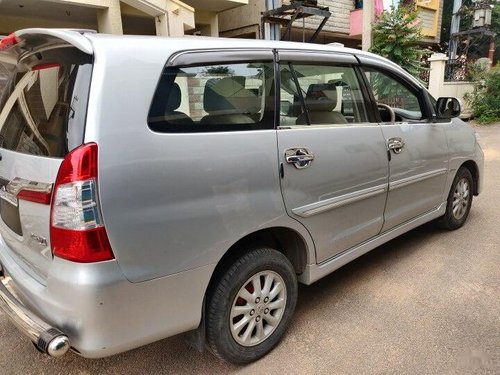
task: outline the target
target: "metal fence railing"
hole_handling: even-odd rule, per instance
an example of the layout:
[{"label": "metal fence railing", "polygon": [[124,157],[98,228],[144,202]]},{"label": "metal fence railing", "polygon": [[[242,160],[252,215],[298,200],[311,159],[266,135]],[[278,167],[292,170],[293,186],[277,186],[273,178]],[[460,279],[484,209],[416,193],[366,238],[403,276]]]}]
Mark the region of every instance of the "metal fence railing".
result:
[{"label": "metal fence railing", "polygon": [[421,80],[428,88],[430,76],[430,66],[428,67],[425,68],[427,69],[420,71],[420,73],[418,75],[419,80]]},{"label": "metal fence railing", "polygon": [[470,79],[468,64],[466,60],[460,59],[453,59],[455,60],[450,60],[446,63],[445,70],[445,82],[456,81],[466,81]]}]

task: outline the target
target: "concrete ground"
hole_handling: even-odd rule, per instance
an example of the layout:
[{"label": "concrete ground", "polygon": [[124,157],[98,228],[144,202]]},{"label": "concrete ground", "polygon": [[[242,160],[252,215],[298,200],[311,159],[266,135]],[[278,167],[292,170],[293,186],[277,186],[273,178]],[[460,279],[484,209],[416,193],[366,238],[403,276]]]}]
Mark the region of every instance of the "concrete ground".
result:
[{"label": "concrete ground", "polygon": [[300,288],[298,305],[294,321],[282,343],[266,357],[246,367],[236,367],[220,362],[208,353],[199,353],[189,348],[180,337],[170,338],[133,351],[102,360],[85,360],[72,353],[60,360],[51,359],[36,352],[31,343],[19,334],[0,312],[0,374],[92,374],[227,373],[231,372],[291,374],[300,373],[341,373],[345,374],[380,373],[438,374],[459,373],[500,374],[500,125],[477,127],[486,158],[484,193],[475,200],[467,224],[459,230],[451,232],[438,230],[429,225],[419,228],[378,248],[311,286]]}]

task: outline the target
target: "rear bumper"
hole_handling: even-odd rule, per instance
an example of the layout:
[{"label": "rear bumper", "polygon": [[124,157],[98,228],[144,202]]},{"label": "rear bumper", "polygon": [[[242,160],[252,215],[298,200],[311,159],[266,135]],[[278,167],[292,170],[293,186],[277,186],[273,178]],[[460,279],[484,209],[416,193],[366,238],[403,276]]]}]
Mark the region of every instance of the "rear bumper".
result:
[{"label": "rear bumper", "polygon": [[0,309],[4,311],[8,317],[20,330],[24,334],[33,342],[40,351],[53,357],[60,357],[67,353],[70,347],[69,338],[59,330],[53,327],[28,309],[13,295],[8,286],[9,278],[5,277],[3,269],[0,263]]},{"label": "rear bumper", "polygon": [[[78,264],[54,257],[44,285],[40,284],[24,267],[19,266],[17,258],[7,246],[0,235],[0,263],[3,267],[9,286],[2,300],[9,301],[1,307],[30,339],[35,343],[46,328],[54,328],[64,333],[71,343],[71,349],[86,358],[101,358],[142,346],[167,337],[197,328],[200,322],[204,295],[215,265],[210,265],[153,280],[137,283],[130,283],[124,276],[117,262],[111,261],[89,264]],[[30,319],[19,318],[24,315]],[[28,327],[36,327],[35,331]]]}]

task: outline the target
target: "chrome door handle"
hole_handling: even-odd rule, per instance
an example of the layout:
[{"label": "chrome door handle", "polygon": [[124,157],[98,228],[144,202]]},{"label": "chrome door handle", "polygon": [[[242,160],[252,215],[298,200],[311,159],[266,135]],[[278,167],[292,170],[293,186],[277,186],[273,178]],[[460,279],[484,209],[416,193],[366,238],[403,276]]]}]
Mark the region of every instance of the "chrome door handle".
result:
[{"label": "chrome door handle", "polygon": [[306,162],[314,160],[314,156],[312,155],[292,155],[286,157],[286,161],[289,163],[293,163]]},{"label": "chrome door handle", "polygon": [[392,138],[391,137],[388,141],[388,146],[389,150],[391,150],[396,154],[397,154],[401,153],[402,150],[405,145],[405,143],[402,138],[396,137]]},{"label": "chrome door handle", "polygon": [[286,150],[285,151],[285,159],[287,163],[292,164],[298,169],[303,169],[308,167],[314,159],[314,155],[306,148],[291,148]]}]

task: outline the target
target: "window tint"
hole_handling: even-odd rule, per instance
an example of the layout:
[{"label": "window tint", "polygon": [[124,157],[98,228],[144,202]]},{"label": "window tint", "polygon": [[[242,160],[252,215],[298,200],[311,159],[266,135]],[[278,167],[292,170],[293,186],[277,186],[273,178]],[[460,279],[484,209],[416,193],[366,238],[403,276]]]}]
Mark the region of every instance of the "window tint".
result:
[{"label": "window tint", "polygon": [[[401,120],[401,117],[410,120],[418,120],[422,119],[422,111],[418,96],[415,92],[399,81],[392,77],[382,72],[371,69],[365,69],[366,75],[377,103],[385,104],[395,110],[396,114],[397,120]],[[381,114],[383,121],[389,121],[390,114],[389,116],[382,108]]]},{"label": "window tint", "polygon": [[92,65],[91,57],[69,49],[62,50],[51,50],[47,56],[40,53],[40,61],[50,57],[50,64],[40,64],[33,70],[21,71],[15,66],[0,62],[0,84],[3,88],[0,97],[0,147],[7,149],[30,154],[57,157],[62,157],[83,143],[87,99],[88,95]]},{"label": "window tint", "polygon": [[280,122],[280,126],[301,125],[322,125],[356,123],[367,122],[367,113],[354,68],[342,66],[310,65],[290,63],[282,63],[280,69]]},{"label": "window tint", "polygon": [[162,74],[148,116],[148,123],[151,129],[158,132],[173,133],[270,129],[274,127],[273,119],[274,97],[274,71],[272,62],[243,63],[195,66],[185,67],[167,67]]}]

